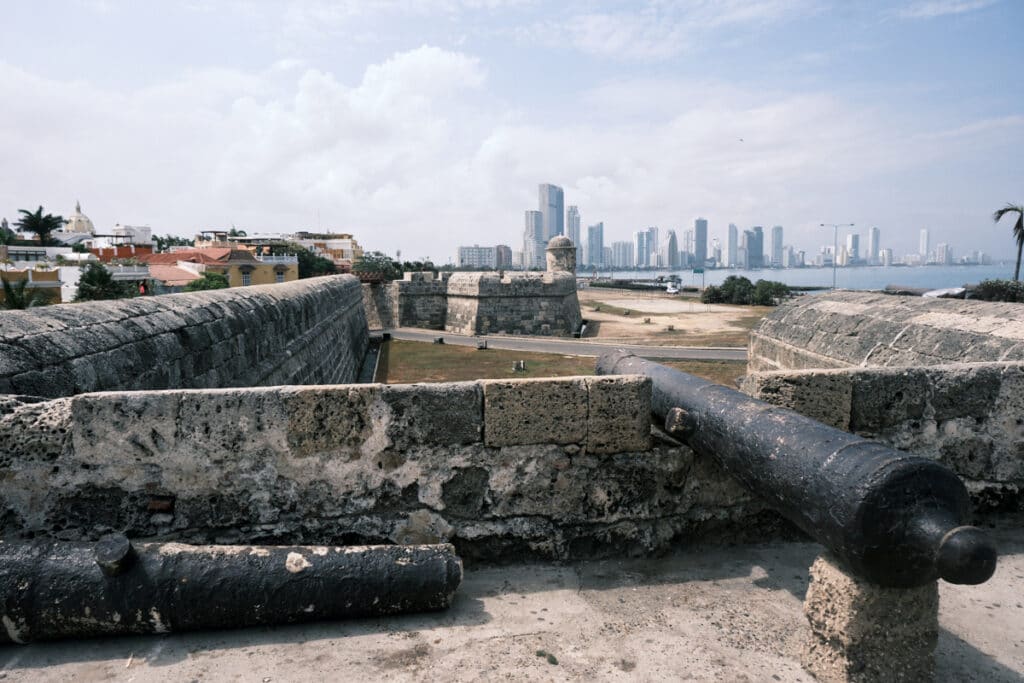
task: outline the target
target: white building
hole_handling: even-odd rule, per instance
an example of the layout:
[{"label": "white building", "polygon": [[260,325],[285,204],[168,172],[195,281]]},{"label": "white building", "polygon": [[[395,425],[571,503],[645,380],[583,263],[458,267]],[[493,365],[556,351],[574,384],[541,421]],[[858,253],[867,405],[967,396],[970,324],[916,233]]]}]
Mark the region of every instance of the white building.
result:
[{"label": "white building", "polygon": [[496,265],[496,251],[495,247],[482,247],[478,245],[471,246],[459,246],[457,251],[456,260],[456,265],[463,268],[488,269],[493,269]]}]

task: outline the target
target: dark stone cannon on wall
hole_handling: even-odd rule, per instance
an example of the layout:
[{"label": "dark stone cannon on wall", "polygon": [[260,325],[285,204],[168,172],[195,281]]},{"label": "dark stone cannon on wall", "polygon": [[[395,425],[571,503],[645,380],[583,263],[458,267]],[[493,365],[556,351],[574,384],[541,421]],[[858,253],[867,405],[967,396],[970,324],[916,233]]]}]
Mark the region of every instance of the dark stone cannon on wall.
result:
[{"label": "dark stone cannon on wall", "polygon": [[951,470],[930,459],[907,455],[880,443],[867,440],[671,368],[615,350],[598,358],[598,374],[641,374],[653,380],[652,412],[665,423],[665,429],[699,453],[715,457],[726,470],[804,531],[834,552],[852,572],[877,585],[893,587],[921,586],[940,578],[953,583],[976,584],[989,580],[996,567],[996,549],[985,533],[976,527],[964,525],[971,504],[965,486]]},{"label": "dark stone cannon on wall", "polygon": [[451,545],[321,547],[309,546],[195,546],[173,543],[146,543],[133,547],[123,535],[112,535],[95,544],[46,541],[0,543],[0,643],[18,643],[65,638],[178,632],[441,610],[449,606],[462,577],[462,564]]}]

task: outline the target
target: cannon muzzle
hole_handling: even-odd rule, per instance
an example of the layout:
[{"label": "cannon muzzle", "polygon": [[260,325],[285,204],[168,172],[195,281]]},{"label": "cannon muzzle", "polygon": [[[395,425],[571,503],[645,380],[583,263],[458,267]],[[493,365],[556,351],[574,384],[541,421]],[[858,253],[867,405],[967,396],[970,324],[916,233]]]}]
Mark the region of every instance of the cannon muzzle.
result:
[{"label": "cannon muzzle", "polygon": [[988,580],[995,571],[997,555],[993,541],[979,528],[964,525],[970,510],[969,494],[956,474],[936,461],[896,451],[886,445],[847,433],[788,410],[748,397],[743,393],[619,351],[602,354],[597,363],[598,374],[642,374],[653,379],[652,411],[665,425],[665,429],[700,454],[716,458],[723,468],[798,527],[834,552],[854,573],[875,584],[893,587],[913,587],[941,578],[952,583],[977,584]]}]

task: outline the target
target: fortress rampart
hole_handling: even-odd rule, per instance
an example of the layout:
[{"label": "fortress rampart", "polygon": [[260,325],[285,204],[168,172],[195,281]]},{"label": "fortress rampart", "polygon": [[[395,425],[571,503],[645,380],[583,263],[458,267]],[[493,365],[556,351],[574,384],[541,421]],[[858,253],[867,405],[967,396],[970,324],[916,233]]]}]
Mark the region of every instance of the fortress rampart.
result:
[{"label": "fortress rampart", "polygon": [[96,391],[257,386],[351,382],[357,378],[369,341],[359,282],[353,276],[336,276],[279,284],[122,300],[60,305],[4,313],[0,337],[0,393],[56,397]]},{"label": "fortress rampart", "polygon": [[1020,304],[885,295],[878,293],[842,291],[827,294],[798,297],[784,304],[765,318],[751,334],[748,356],[749,371],[886,366],[927,366],[941,364],[1004,361],[1024,361],[1024,319]]},{"label": "fortress rampart", "polygon": [[363,299],[370,328],[387,329],[397,327],[412,327],[447,331],[456,334],[516,334],[570,336],[580,328],[581,316],[576,291],[575,277],[570,272],[549,271],[536,273],[459,272],[435,278],[431,273],[406,273],[403,280],[382,284],[363,284]]},{"label": "fortress rampart", "polygon": [[737,531],[777,519],[710,461],[665,438],[652,442],[650,427],[650,383],[646,378],[623,376],[404,385],[351,385],[97,393],[37,402],[10,400],[0,406],[0,464],[8,474],[0,481],[0,536],[40,535],[89,540],[115,529],[134,537],[177,539],[191,542],[300,543],[425,542],[450,539],[464,557],[494,560],[529,557],[557,559],[648,553],[667,548],[673,541],[728,527]]},{"label": "fortress rampart", "polygon": [[794,410],[827,424],[945,463],[965,481],[977,504],[1018,506],[1024,499],[1024,309],[1020,304],[934,299],[853,292],[838,292],[824,295],[800,297],[768,315],[751,335],[748,373],[741,388],[751,396]]}]

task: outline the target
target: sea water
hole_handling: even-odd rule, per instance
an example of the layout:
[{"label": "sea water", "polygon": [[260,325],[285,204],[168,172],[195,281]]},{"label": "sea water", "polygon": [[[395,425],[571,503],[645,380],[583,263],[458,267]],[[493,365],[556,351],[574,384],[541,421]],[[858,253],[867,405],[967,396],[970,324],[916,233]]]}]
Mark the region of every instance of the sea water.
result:
[{"label": "sea water", "polygon": [[[838,267],[835,272],[837,289],[878,290],[891,285],[906,287],[936,289],[976,284],[985,279],[1009,279],[1013,277],[1014,264],[977,265],[857,267]],[[737,269],[705,269],[704,274],[694,273],[690,269],[676,270],[615,271],[599,271],[598,276],[616,279],[647,280],[677,275],[684,286],[718,285],[731,275],[746,277],[752,282],[762,279],[782,282],[790,286],[805,287],[832,287],[833,271],[831,267],[812,268],[743,270]],[[590,274],[585,267],[578,270],[578,275],[583,278]]]}]

